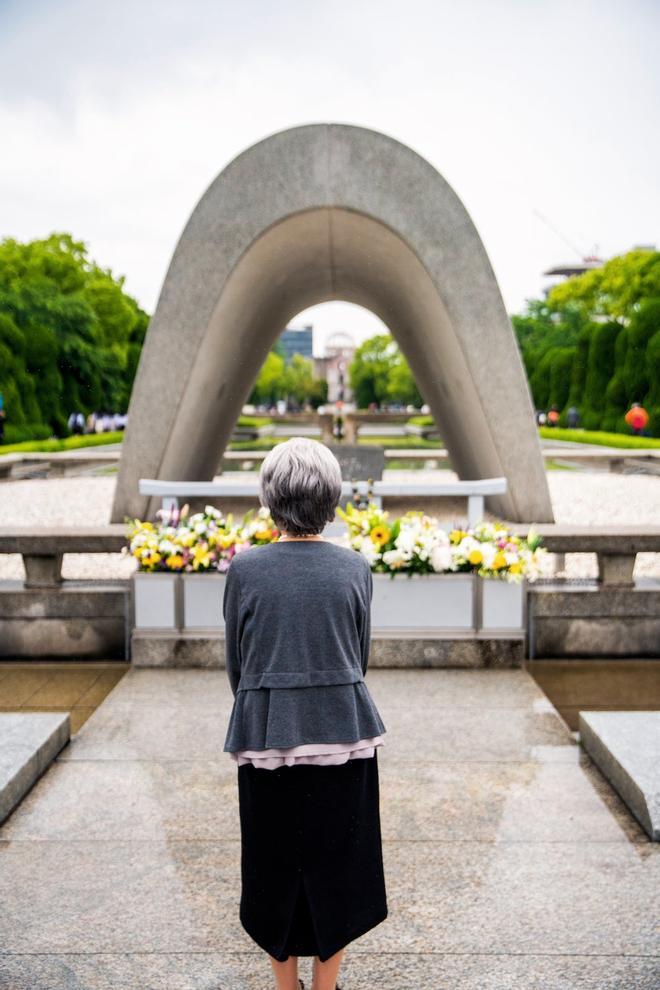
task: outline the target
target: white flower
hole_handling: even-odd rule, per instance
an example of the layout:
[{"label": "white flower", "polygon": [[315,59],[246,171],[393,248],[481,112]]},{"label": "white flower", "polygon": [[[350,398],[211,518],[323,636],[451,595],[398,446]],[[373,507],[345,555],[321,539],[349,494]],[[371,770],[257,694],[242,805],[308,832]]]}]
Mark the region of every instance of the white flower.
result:
[{"label": "white flower", "polygon": [[372,540],[368,539],[363,541],[359,551],[365,558],[371,566],[380,558],[380,554],[376,545]]},{"label": "white flower", "polygon": [[406,560],[397,548],[396,548],[383,552],[382,559],[387,565],[393,569],[401,568],[405,564]]},{"label": "white flower", "polygon": [[473,549],[481,549],[482,544],[471,535],[466,535],[457,546],[457,551],[466,558]]},{"label": "white flower", "polygon": [[402,529],[397,537],[395,541],[395,546],[403,552],[411,553],[414,548],[415,540],[414,534],[410,533],[406,529]]},{"label": "white flower", "polygon": [[441,572],[450,569],[452,565],[452,555],[448,546],[444,545],[437,545],[432,549],[430,558],[434,572]]}]

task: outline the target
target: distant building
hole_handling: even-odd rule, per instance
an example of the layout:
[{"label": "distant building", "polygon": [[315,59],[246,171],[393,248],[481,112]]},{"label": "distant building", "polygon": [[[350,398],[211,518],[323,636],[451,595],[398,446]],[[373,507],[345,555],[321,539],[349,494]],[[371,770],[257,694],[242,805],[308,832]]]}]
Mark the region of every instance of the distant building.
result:
[{"label": "distant building", "polygon": [[295,352],[311,360],[313,359],[313,325],[307,325],[301,328],[297,328],[287,327],[282,333],[278,341],[283,347],[285,364],[289,364],[290,360]]},{"label": "distant building", "polygon": [[542,291],[545,297],[547,297],[552,288],[569,278],[576,275],[580,275],[590,270],[603,266],[604,260],[592,255],[584,258],[580,261],[555,265],[542,273],[544,277],[551,277],[552,281],[545,284]]},{"label": "distant building", "polygon": [[[550,277],[553,281],[546,284],[543,288],[543,295],[547,297],[551,289],[572,276],[581,275],[588,271],[599,268],[604,264],[606,260],[595,255],[589,255],[578,261],[555,265],[542,273],[544,277]],[[629,250],[638,251],[656,251],[655,245],[635,245]]]},{"label": "distant building", "polygon": [[325,356],[314,359],[315,371],[315,377],[328,380],[328,403],[333,403],[338,401],[352,402],[353,396],[348,380],[348,368],[356,349],[356,345],[353,339],[349,334],[340,331],[333,334],[325,340]]}]

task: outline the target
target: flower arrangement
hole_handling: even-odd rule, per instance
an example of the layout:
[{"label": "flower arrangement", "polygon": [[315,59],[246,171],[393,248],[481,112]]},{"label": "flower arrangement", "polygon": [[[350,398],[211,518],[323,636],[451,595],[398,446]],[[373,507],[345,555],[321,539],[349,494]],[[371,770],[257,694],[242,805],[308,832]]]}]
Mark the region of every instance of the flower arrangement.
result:
[{"label": "flower arrangement", "polygon": [[516,536],[501,522],[483,521],[468,529],[452,528],[448,534],[434,517],[412,510],[390,523],[388,512],[371,503],[365,508],[359,508],[349,502],[344,510],[336,510],[346,523],[348,531],[343,540],[344,545],[364,554],[374,572],[395,574],[399,572],[410,574],[473,572],[484,578],[498,578],[517,583],[526,578],[534,581],[542,568],[547,549],[540,547],[541,539],[531,527],[527,537]]},{"label": "flower arrangement", "polygon": [[525,538],[512,534],[501,521],[482,521],[470,529],[452,529],[449,534],[450,550],[453,563],[452,570],[461,571],[475,571],[480,576],[486,578],[503,578],[511,582],[520,582],[524,578],[535,580],[543,570],[548,551],[541,544],[541,538],[531,526]]},{"label": "flower arrangement", "polygon": [[[416,574],[471,572],[485,578],[498,578],[513,582],[535,579],[543,569],[547,550],[541,546],[541,539],[531,527],[526,537],[516,536],[500,521],[483,521],[468,529],[453,528],[448,532],[440,526],[437,519],[414,509],[391,521],[389,513],[370,501],[364,508],[349,501],[345,510],[338,508],[337,513],[346,523],[347,531],[340,543],[364,555],[375,573],[387,573],[394,577],[397,573]],[[179,509],[159,510],[157,523],[126,518],[128,544],[121,552],[136,558],[140,572],[198,573],[227,571],[234,555],[256,545],[263,545],[277,540],[280,534],[267,508],[251,509],[239,521],[208,504],[202,512],[190,514],[188,504]]]},{"label": "flower arrangement", "polygon": [[252,546],[268,543],[278,538],[279,530],[275,528],[268,509],[262,506],[256,513],[252,508],[236,523],[231,513],[226,515],[211,505],[206,505],[204,511],[190,514],[188,504],[179,509],[157,511],[157,523],[135,519],[126,518],[128,545],[121,550],[123,554],[133,556],[137,561],[139,570],[145,572],[194,572],[201,573],[211,571],[226,572],[234,555]]},{"label": "flower arrangement", "polygon": [[395,573],[399,571],[424,574],[445,570],[449,563],[449,540],[445,531],[438,527],[436,520],[420,511],[412,510],[390,523],[388,511],[380,509],[373,502],[365,509],[358,508],[348,501],[345,511],[338,507],[337,512],[347,525],[348,531],[343,544],[362,553],[366,557],[374,572]]}]

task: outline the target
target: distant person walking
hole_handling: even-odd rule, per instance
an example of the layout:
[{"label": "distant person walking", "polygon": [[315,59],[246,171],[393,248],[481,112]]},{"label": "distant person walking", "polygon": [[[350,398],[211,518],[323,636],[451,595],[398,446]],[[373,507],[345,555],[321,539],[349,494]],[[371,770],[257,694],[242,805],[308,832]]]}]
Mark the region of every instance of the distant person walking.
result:
[{"label": "distant person walking", "polygon": [[0,444],[4,443],[4,431],[5,417],[4,398],[1,392],[0,395]]},{"label": "distant person walking", "polygon": [[570,406],[567,412],[567,424],[568,428],[573,429],[577,428],[579,426],[580,416],[579,412],[577,408],[573,406]]},{"label": "distant person walking", "polygon": [[559,411],[554,404],[550,409],[547,414],[547,422],[549,426],[553,427],[557,427],[559,423],[560,415]]},{"label": "distant person walking", "polygon": [[80,435],[84,433],[85,425],[85,419],[83,413],[78,411],[79,412],[72,412],[68,419],[68,427],[70,432],[74,435]]},{"label": "distant person walking", "polygon": [[643,435],[649,420],[649,415],[641,404],[634,401],[625,416],[625,421],[632,430],[635,435]]}]

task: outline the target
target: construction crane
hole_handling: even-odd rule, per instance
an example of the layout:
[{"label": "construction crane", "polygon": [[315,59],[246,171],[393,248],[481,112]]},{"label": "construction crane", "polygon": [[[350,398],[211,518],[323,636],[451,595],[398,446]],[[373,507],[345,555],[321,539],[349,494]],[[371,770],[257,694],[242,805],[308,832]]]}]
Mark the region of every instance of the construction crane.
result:
[{"label": "construction crane", "polygon": [[602,265],[603,259],[597,256],[598,245],[595,245],[591,254],[587,254],[580,249],[544,216],[534,208],[533,213],[575,253],[580,257],[580,262],[570,263],[558,265],[542,273],[544,276],[559,275],[568,277],[579,274]]}]

